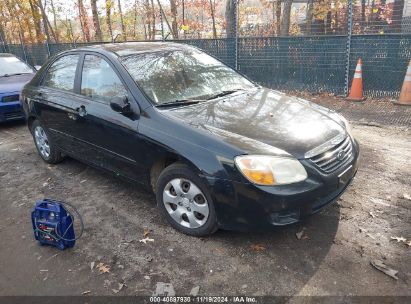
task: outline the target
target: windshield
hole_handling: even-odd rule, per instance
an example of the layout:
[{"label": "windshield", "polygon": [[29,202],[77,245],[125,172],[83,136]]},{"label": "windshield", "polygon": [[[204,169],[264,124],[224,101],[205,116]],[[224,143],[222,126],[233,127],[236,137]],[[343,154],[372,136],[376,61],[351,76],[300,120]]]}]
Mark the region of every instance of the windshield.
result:
[{"label": "windshield", "polygon": [[17,58],[13,56],[9,56],[5,57],[0,57],[0,76],[19,74],[31,73],[35,72],[26,64]]},{"label": "windshield", "polygon": [[171,50],[139,54],[126,57],[121,61],[137,83],[151,99],[155,103],[158,105],[169,103],[181,100],[204,100],[225,92],[229,92],[239,90],[246,90],[255,87],[254,84],[233,70],[212,57],[204,53],[194,49],[187,50]]}]

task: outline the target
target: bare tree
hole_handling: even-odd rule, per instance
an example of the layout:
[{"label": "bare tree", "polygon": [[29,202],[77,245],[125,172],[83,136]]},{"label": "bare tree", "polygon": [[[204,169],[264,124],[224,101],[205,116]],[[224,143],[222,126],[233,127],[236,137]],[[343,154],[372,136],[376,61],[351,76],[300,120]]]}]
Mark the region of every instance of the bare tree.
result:
[{"label": "bare tree", "polygon": [[29,2],[31,13],[33,19],[36,36],[37,43],[39,43],[43,41],[42,33],[41,28],[41,14],[38,7],[33,1],[34,0],[29,0]]},{"label": "bare tree", "polygon": [[170,6],[172,21],[172,31],[173,37],[174,39],[178,39],[178,33],[177,16],[177,10],[176,1],[174,0],[170,0]]},{"label": "bare tree", "polygon": [[113,42],[113,34],[112,25],[111,14],[111,10],[113,5],[111,0],[107,0],[105,1],[106,15],[106,20],[107,26],[109,33],[111,42],[112,40]]},{"label": "bare tree", "polygon": [[312,28],[313,10],[313,4],[314,0],[309,0],[307,4],[306,22],[306,32],[307,34],[311,34],[312,32]]},{"label": "bare tree", "polygon": [[54,1],[52,0],[50,2],[50,3],[52,11],[53,17],[54,30],[56,39],[56,42],[59,42],[59,34],[57,26],[57,17],[56,10],[54,5]]},{"label": "bare tree", "polygon": [[85,41],[90,42],[91,38],[90,37],[90,33],[88,24],[87,20],[87,16],[83,1],[84,0],[78,0],[78,11],[81,27],[83,35]]},{"label": "bare tree", "polygon": [[103,41],[99,18],[98,14],[97,5],[97,0],[91,0],[91,7],[93,19],[93,23],[95,32],[95,40],[100,42]]},{"label": "bare tree", "polygon": [[122,34],[124,41],[127,41],[127,37],[126,30],[123,18],[122,8],[121,6],[121,2],[122,1],[118,0],[118,4],[120,19],[121,24]]},{"label": "bare tree", "polygon": [[209,0],[210,6],[210,10],[212,21],[213,34],[213,38],[215,39],[217,38],[217,34],[215,20],[215,0]]},{"label": "bare tree", "polygon": [[227,38],[231,38],[235,37],[236,33],[237,24],[236,19],[236,0],[227,0],[226,3],[226,10],[225,14],[226,24],[226,32]]},{"label": "bare tree", "polygon": [[281,36],[287,36],[289,35],[290,21],[291,9],[293,1],[294,0],[285,0],[284,7],[284,9],[282,19],[280,33]]}]

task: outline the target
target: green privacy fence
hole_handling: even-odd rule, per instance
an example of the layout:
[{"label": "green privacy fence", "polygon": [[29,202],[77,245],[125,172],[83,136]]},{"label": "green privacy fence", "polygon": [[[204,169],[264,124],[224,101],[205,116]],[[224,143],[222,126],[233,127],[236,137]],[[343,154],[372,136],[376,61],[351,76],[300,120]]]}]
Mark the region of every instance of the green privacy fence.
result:
[{"label": "green privacy fence", "polygon": [[[347,88],[347,82],[345,78],[346,70],[349,69],[348,83],[350,85],[357,59],[362,57],[363,65],[364,92],[366,96],[375,97],[398,97],[408,64],[411,57],[411,34],[388,34],[376,35],[354,35],[350,37],[351,46],[348,53],[347,42],[347,36],[312,36],[290,37],[250,37],[240,38],[180,40],[175,42],[185,43],[196,46],[218,58],[230,66],[237,69],[251,79],[265,86],[277,89],[298,90],[305,90],[315,92],[331,92],[337,94],[343,94]],[[33,65],[42,65],[48,58],[62,51],[91,44],[67,44],[8,45],[0,51],[13,53]]]}]

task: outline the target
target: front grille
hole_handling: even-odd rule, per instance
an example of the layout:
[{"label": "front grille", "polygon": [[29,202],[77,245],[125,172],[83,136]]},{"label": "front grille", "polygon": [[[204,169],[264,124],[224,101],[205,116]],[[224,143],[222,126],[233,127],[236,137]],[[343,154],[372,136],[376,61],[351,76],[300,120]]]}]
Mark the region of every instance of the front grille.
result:
[{"label": "front grille", "polygon": [[349,162],[352,158],[352,141],[348,135],[344,140],[335,146],[324,152],[320,154],[310,158],[310,161],[316,165],[320,169],[326,173],[330,173],[338,169]]},{"label": "front grille", "polygon": [[2,97],[2,102],[12,102],[19,101],[19,96],[18,94],[16,95],[11,95]]}]

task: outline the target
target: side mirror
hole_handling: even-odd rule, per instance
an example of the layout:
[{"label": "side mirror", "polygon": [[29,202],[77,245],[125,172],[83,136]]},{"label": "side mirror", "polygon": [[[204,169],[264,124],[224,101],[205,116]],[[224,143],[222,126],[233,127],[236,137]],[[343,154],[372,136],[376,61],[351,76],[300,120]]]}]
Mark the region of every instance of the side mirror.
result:
[{"label": "side mirror", "polygon": [[34,68],[37,72],[38,71],[41,69],[41,66],[39,65],[35,65]]},{"label": "side mirror", "polygon": [[124,97],[115,97],[111,99],[110,106],[114,111],[124,114],[130,113],[131,112],[130,103],[129,104],[128,99],[125,95]]}]

